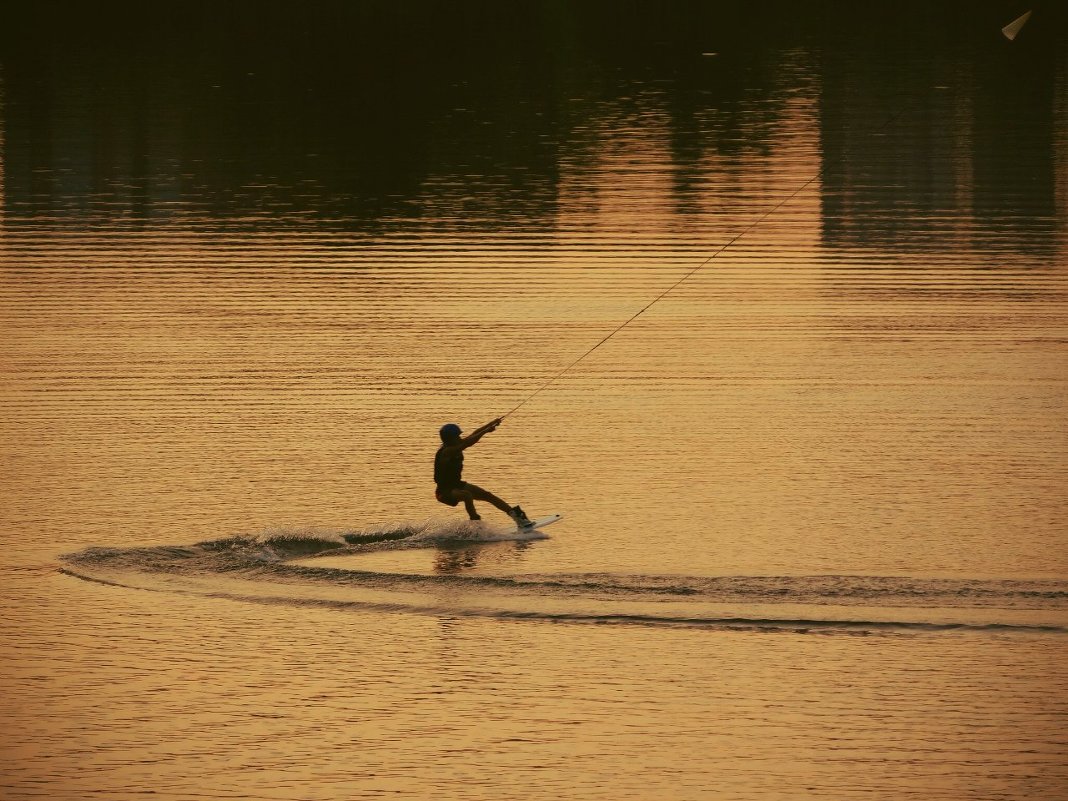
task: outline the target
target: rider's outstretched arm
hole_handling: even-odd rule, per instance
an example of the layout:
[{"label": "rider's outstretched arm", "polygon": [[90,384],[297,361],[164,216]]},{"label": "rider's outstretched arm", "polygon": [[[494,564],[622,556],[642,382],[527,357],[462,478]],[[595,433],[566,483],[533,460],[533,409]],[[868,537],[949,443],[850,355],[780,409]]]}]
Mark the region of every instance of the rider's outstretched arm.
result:
[{"label": "rider's outstretched arm", "polygon": [[500,425],[502,418],[498,418],[484,425],[483,425],[467,436],[461,439],[461,444],[464,449],[477,443],[484,435],[493,431]]}]

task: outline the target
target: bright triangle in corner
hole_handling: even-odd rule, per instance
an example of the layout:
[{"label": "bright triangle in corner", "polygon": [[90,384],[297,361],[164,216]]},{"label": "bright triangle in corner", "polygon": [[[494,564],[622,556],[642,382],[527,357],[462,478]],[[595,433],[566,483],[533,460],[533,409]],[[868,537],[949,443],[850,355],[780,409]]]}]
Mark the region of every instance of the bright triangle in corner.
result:
[{"label": "bright triangle in corner", "polygon": [[1002,28],[1002,33],[1009,41],[1013,41],[1032,15],[1032,10],[1028,11]]}]

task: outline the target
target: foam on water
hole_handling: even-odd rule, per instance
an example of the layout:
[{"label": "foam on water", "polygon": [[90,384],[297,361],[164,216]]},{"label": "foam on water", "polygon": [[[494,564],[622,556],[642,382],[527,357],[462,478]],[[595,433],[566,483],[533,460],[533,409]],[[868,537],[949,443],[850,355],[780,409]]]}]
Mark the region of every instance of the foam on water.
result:
[{"label": "foam on water", "polygon": [[[94,547],[63,557],[65,574],[108,584],[261,602],[448,615],[470,615],[563,622],[831,632],[990,630],[1068,633],[1068,582],[1051,579],[1026,580],[838,575],[780,576],[711,576],[626,574],[603,572],[506,575],[424,574],[362,569],[359,556],[388,550],[476,548],[502,542],[549,538],[542,532],[523,533],[482,523],[429,521],[385,524],[353,530],[274,529],[183,546],[120,548]],[[331,567],[314,563],[322,556],[332,557]],[[351,561],[351,566],[337,567],[339,560]]]}]

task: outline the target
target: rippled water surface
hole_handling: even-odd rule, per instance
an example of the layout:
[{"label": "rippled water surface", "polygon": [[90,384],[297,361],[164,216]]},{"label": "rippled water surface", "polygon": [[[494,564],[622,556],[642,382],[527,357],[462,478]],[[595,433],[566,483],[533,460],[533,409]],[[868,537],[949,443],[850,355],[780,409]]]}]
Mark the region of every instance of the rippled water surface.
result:
[{"label": "rippled water surface", "polygon": [[[973,799],[1068,798],[1068,516],[1062,484],[1068,465],[1068,71],[1062,14],[1048,8],[1010,45],[996,3],[840,11],[828,5],[769,3],[752,9],[544,3],[502,19],[485,7],[326,5],[300,13],[276,4],[230,13],[24,11],[0,61],[0,324],[3,341],[0,599],[0,796],[7,799],[155,798]],[[443,422],[470,429],[507,412],[503,425],[468,452],[464,476],[536,514],[565,515],[542,533],[520,536],[487,504],[480,523],[434,501],[430,465]]]}]

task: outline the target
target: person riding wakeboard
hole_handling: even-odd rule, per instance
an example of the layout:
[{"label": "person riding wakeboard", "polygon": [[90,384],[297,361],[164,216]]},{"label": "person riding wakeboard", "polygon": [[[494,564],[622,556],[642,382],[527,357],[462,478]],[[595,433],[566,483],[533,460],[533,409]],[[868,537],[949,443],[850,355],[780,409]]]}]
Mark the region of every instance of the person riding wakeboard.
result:
[{"label": "person riding wakeboard", "polygon": [[439,432],[443,445],[437,451],[434,464],[435,496],[439,502],[454,507],[462,502],[471,520],[481,520],[474,506],[474,500],[486,501],[505,513],[522,529],[534,525],[519,506],[512,506],[487,490],[462,480],[464,450],[476,444],[484,435],[493,431],[501,424],[503,418],[497,418],[463,437],[461,428],[453,422],[442,426]]}]

